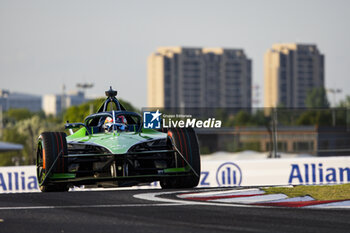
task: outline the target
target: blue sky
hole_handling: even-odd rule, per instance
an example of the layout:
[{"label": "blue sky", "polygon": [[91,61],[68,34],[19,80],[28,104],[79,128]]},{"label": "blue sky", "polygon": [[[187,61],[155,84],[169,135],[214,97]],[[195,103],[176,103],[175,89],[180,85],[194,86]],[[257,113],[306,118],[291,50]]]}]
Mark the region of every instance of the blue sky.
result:
[{"label": "blue sky", "polygon": [[36,94],[61,93],[61,87],[64,83],[68,90],[74,90],[77,82],[93,82],[96,87],[87,91],[87,95],[103,95],[110,85],[117,89],[120,97],[129,101],[140,108],[146,106],[147,56],[161,46],[213,47],[240,48],[244,49],[247,56],[253,60],[253,82],[261,86],[260,103],[263,103],[263,54],[275,43],[315,43],[326,58],[326,88],[342,88],[342,92],[337,99],[350,94],[350,79],[349,75],[350,59],[350,13],[350,1],[342,0],[327,1],[321,0],[295,1],[273,0],[249,0],[245,1],[225,0],[206,1],[188,0],[167,1],[163,0],[130,1],[89,1],[85,0],[31,1],[1,0],[0,5],[0,88]]}]

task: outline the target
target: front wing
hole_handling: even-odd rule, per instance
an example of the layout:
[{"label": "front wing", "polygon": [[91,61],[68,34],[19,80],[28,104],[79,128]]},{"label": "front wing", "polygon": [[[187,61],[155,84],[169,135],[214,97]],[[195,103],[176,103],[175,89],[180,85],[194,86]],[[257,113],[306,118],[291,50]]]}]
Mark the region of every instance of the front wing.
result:
[{"label": "front wing", "polygon": [[[41,185],[60,183],[65,183],[78,186],[81,185],[91,185],[108,182],[117,186],[131,186],[143,183],[149,183],[173,177],[183,177],[190,176],[192,168],[186,159],[182,162],[182,166],[177,166],[178,163],[175,158],[174,153],[180,153],[176,150],[156,150],[152,151],[133,152],[122,154],[74,154],[64,155],[60,154],[56,159],[47,173]],[[60,157],[68,158],[69,163],[68,172],[66,173],[56,173],[52,172],[55,165]]]}]

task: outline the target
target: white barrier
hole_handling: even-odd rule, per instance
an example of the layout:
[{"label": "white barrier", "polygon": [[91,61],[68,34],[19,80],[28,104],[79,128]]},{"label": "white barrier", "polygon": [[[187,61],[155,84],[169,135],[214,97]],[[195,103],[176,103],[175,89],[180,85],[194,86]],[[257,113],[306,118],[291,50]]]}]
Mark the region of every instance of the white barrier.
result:
[{"label": "white barrier", "polygon": [[0,167],[0,193],[11,193],[32,192],[39,192],[36,174],[36,166],[15,166],[13,167]]},{"label": "white barrier", "polygon": [[313,157],[311,158],[274,159],[232,161],[228,159],[217,161],[212,158],[202,160],[202,167],[200,187],[235,186],[251,186],[256,185],[260,186],[267,185],[291,185],[326,184],[350,183],[350,157]]},{"label": "white barrier", "polygon": [[[331,184],[350,183],[350,157],[323,157],[303,158],[281,159],[242,160],[233,161],[228,158],[217,160],[213,160],[213,156],[208,158],[203,158],[201,165],[202,169],[199,187],[237,186],[242,186],[285,185],[290,185]],[[39,192],[37,181],[35,166],[21,166],[19,167],[0,167],[0,193]],[[153,184],[142,188],[154,188],[160,186],[156,183],[151,183]]]}]

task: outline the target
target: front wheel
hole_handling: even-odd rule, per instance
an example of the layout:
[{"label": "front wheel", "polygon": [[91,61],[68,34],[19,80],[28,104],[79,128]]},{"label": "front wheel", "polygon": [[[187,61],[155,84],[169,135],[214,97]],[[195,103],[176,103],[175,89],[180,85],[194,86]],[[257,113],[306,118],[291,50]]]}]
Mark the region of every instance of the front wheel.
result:
[{"label": "front wheel", "polygon": [[[54,173],[63,173],[67,172],[68,163],[67,158],[64,158],[63,155],[67,155],[67,149],[66,134],[62,132],[45,132],[40,135],[38,140],[37,155],[37,176],[40,190],[43,192],[61,192],[68,191],[69,187],[65,184],[55,184],[51,182],[49,177],[45,178],[47,176],[49,176]],[[56,163],[54,163],[57,157]]]},{"label": "front wheel", "polygon": [[[160,181],[160,184],[163,189],[172,188],[192,188],[197,186],[199,182],[201,169],[200,160],[200,154],[198,142],[196,134],[193,128],[174,128],[167,130],[168,137],[172,141],[173,147],[176,147],[185,158],[187,162],[183,159],[179,153],[175,152],[175,159],[176,167],[184,167],[190,170],[190,175],[185,177],[174,177],[165,179]],[[189,164],[188,166],[187,161]]]}]

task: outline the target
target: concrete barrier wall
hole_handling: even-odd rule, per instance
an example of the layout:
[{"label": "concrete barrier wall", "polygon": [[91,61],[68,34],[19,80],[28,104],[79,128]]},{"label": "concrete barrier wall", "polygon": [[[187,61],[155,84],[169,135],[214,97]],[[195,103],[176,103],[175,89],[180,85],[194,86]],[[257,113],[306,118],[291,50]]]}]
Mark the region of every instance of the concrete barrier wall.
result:
[{"label": "concrete barrier wall", "polygon": [[[274,159],[252,160],[242,160],[232,161],[229,157],[218,160],[213,156],[202,159],[202,169],[199,187],[237,186],[246,186],[283,185],[291,185],[333,184],[350,183],[350,157],[334,157],[312,158]],[[0,167],[0,193],[39,192],[36,175],[36,166],[20,166],[18,167]],[[152,188],[159,187],[159,183],[155,182],[148,186],[144,186],[141,188]]]}]

